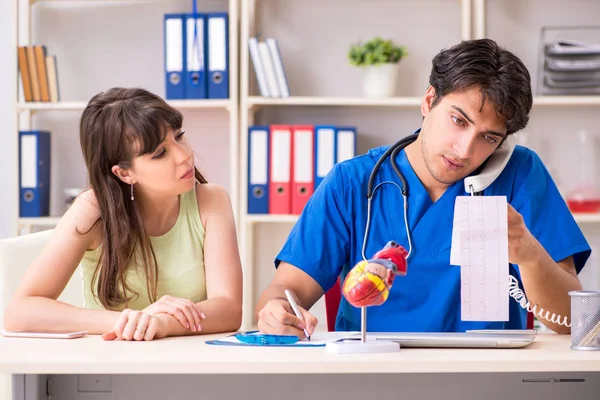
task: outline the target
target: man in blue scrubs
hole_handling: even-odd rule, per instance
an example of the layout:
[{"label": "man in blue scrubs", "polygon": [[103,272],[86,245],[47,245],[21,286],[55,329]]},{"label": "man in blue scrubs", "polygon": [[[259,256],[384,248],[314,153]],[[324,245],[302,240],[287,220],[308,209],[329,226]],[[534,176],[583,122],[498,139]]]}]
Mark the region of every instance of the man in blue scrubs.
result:
[{"label": "man in blue scrubs", "polygon": [[[464,331],[470,329],[517,329],[526,327],[526,312],[511,297],[508,322],[474,322],[461,320],[460,267],[449,264],[455,197],[470,195],[464,191],[463,179],[474,173],[501,144],[506,137],[524,128],[528,121],[532,103],[530,76],[522,61],[489,39],[463,42],[434,56],[428,89],[421,103],[422,125],[417,139],[397,155],[396,161],[408,184],[408,222],[413,244],[406,277],[397,278],[385,303],[367,310],[368,331]],[[276,260],[277,272],[258,302],[258,328],[265,333],[294,334],[303,337],[303,327],[311,334],[318,322],[307,310],[360,260],[367,217],[367,182],[375,164],[389,146],[372,149],[366,154],[336,165],[312,196]],[[562,316],[570,316],[569,291],[582,288],[577,276],[592,252],[541,160],[530,150],[517,146],[510,160],[498,178],[484,191],[484,195],[502,195],[508,198],[508,233],[510,273],[518,279],[531,303]],[[370,231],[365,255],[369,258],[391,240],[409,249],[404,222],[402,197],[396,186],[387,184],[380,187],[373,196]],[[343,297],[336,320],[336,330],[360,330],[360,310],[351,306]],[[381,165],[375,183],[386,181],[401,183],[388,160]],[[293,292],[306,322],[295,317],[284,293],[285,288]],[[570,328],[540,319],[542,323],[559,333],[568,333]]]}]

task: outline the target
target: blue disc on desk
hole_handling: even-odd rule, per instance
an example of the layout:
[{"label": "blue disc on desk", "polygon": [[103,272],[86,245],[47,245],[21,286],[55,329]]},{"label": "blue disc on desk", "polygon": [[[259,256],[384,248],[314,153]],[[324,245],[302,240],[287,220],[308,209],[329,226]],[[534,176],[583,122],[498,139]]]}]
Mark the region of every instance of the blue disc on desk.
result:
[{"label": "blue disc on desk", "polygon": [[292,344],[298,342],[299,338],[293,335],[276,335],[270,334],[248,333],[235,334],[236,339],[244,343],[258,345],[281,345]]}]

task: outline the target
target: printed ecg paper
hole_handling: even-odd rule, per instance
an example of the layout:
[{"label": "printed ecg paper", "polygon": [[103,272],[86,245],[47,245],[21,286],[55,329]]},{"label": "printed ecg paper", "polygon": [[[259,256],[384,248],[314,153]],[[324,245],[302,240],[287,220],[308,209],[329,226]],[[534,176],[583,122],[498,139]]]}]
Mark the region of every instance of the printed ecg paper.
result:
[{"label": "printed ecg paper", "polygon": [[461,267],[461,307],[462,321],[508,321],[509,294],[508,293],[509,281],[507,207],[507,200],[505,196],[458,196],[455,205],[450,263]]}]

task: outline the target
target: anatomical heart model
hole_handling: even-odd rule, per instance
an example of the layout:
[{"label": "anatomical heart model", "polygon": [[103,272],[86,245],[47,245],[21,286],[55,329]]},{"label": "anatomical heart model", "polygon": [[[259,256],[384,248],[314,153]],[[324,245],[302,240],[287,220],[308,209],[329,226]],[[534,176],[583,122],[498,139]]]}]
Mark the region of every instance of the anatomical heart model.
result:
[{"label": "anatomical heart model", "polygon": [[408,253],[404,248],[393,241],[389,241],[385,247],[374,255],[372,259],[365,261],[364,260],[355,265],[346,277],[342,286],[342,293],[349,303],[356,307],[363,307],[376,305],[380,305],[386,301],[396,275],[402,276],[406,275],[407,267],[406,257]]}]

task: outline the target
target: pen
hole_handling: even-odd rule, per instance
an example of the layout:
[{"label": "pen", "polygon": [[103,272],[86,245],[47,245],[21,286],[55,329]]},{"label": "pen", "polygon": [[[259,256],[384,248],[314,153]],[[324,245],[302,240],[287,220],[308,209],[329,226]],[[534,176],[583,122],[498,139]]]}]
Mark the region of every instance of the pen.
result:
[{"label": "pen", "polygon": [[[296,316],[302,321],[304,321],[304,319],[298,308],[298,307],[290,291],[286,289],[285,294]],[[306,337],[310,342],[311,337],[306,329],[305,327],[303,330]]]}]

